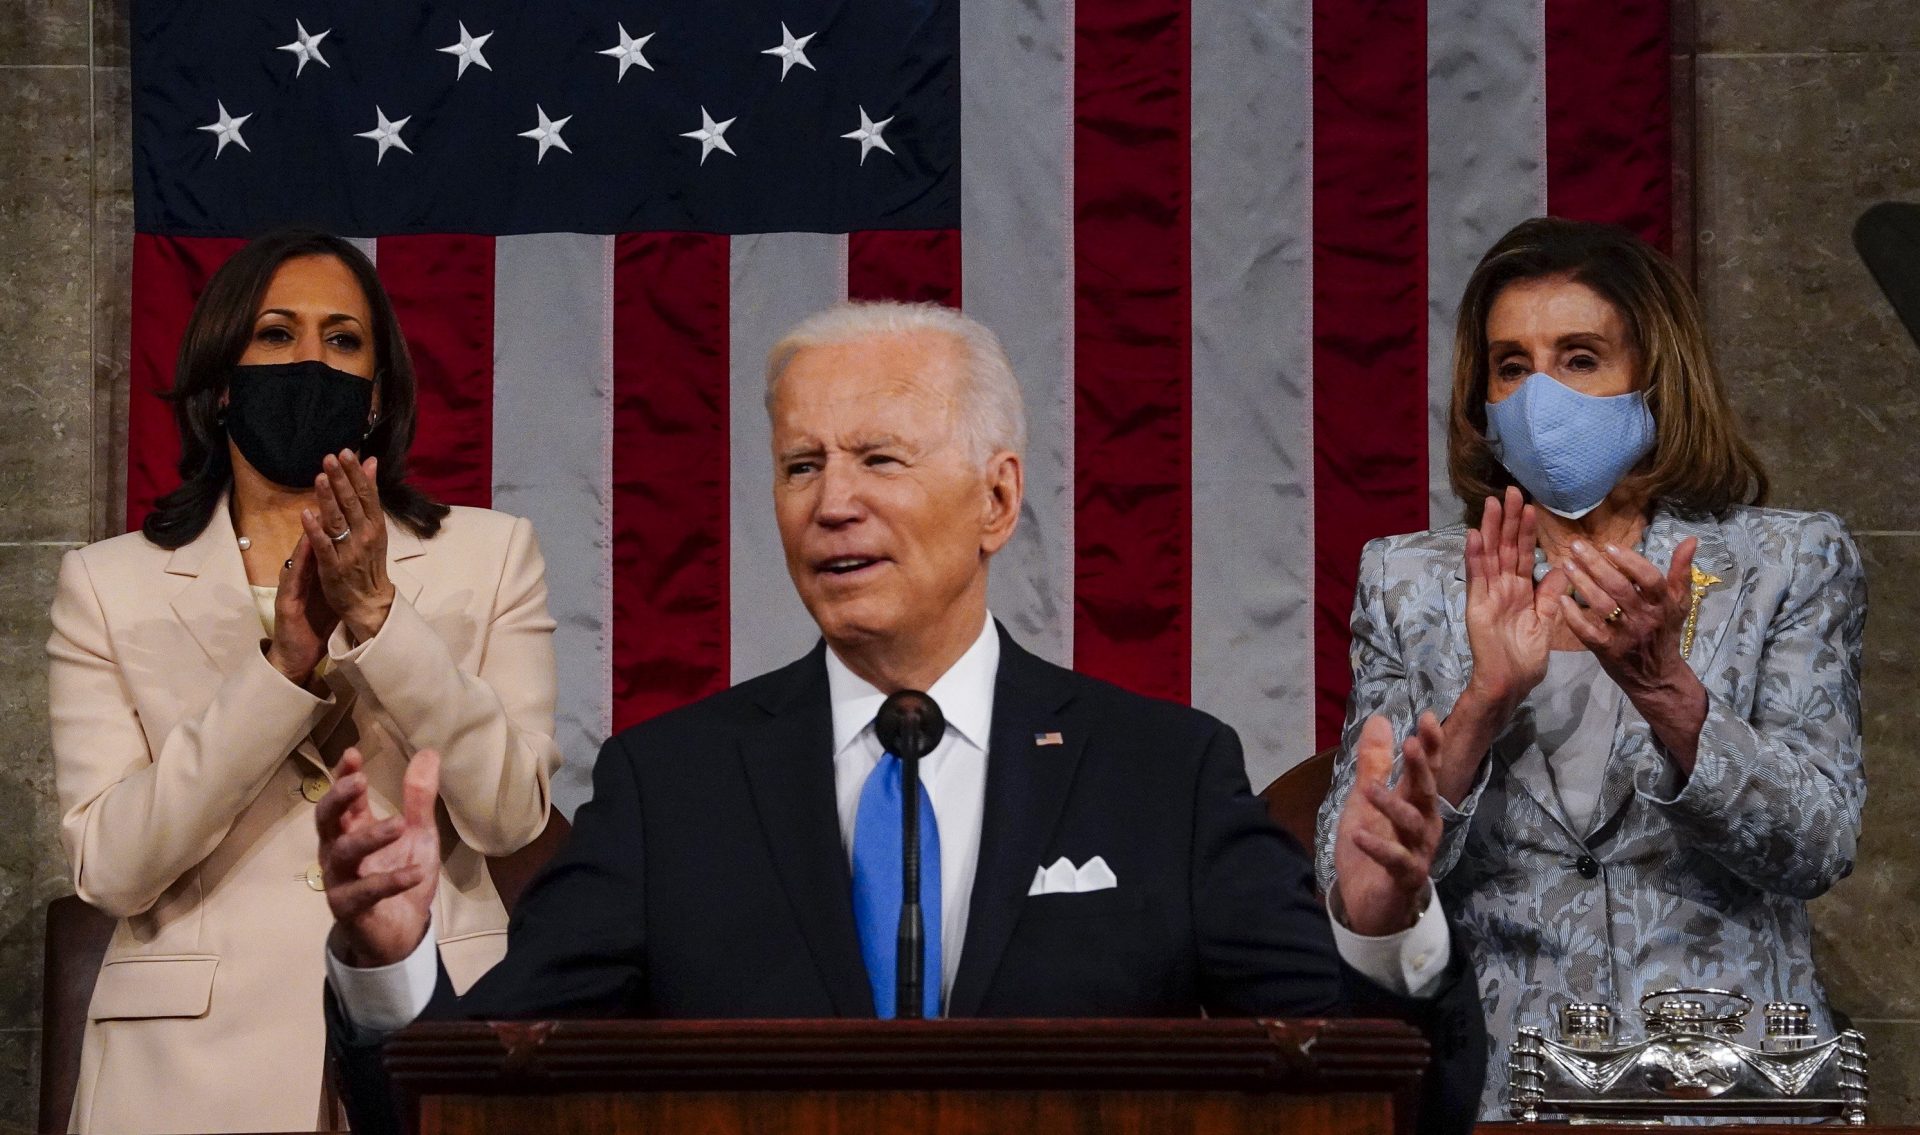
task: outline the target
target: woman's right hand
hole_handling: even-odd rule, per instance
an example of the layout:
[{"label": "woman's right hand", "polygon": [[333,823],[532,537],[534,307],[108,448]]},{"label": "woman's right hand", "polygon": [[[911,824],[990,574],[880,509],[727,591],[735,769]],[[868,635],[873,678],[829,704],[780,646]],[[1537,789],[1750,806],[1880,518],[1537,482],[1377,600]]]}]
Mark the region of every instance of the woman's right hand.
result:
[{"label": "woman's right hand", "polygon": [[1533,505],[1524,503],[1518,488],[1509,486],[1504,502],[1488,496],[1479,529],[1468,531],[1465,565],[1467,587],[1466,620],[1473,670],[1467,693],[1508,715],[1545,676],[1552,639],[1564,616],[1557,600],[1567,589],[1565,570],[1557,567],[1536,586],[1533,574],[1538,519]]},{"label": "woman's right hand", "polygon": [[274,629],[266,653],[268,661],[293,683],[305,687],[327,648],[327,641],[340,620],[325,598],[320,585],[317,562],[307,538],[303,534],[281,573],[275,603]]}]

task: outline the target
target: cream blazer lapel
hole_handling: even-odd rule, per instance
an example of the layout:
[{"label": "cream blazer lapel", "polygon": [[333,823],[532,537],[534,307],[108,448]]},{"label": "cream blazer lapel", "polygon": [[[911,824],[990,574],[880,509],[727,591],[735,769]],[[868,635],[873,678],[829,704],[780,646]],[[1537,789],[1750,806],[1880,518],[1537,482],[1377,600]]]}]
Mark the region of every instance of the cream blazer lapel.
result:
[{"label": "cream blazer lapel", "polygon": [[[170,602],[174,615],[204,657],[205,680],[216,686],[224,673],[232,672],[243,651],[258,651],[264,636],[224,497],[204,530],[195,540],[173,551],[165,568],[166,574],[187,580]],[[183,666],[196,656],[195,651],[181,650],[176,657]]]},{"label": "cream blazer lapel", "polygon": [[415,607],[423,583],[407,564],[427,554],[427,545],[410,531],[388,517],[388,550],[387,554],[389,577],[395,587],[397,595]]}]

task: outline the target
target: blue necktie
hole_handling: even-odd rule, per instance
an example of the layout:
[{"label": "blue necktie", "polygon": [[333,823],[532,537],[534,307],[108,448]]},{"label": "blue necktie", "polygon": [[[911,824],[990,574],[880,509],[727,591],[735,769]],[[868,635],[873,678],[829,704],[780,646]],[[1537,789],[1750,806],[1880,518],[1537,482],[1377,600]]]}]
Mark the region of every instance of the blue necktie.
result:
[{"label": "blue necktie", "polygon": [[[902,897],[902,764],[896,756],[884,754],[863,785],[855,821],[852,862],[854,912],[877,1017],[896,1018],[897,947]],[[925,953],[923,1017],[939,1017],[942,984],[941,953],[941,877],[938,829],[929,797],[923,783],[919,789],[919,835],[921,847],[921,896]]]}]

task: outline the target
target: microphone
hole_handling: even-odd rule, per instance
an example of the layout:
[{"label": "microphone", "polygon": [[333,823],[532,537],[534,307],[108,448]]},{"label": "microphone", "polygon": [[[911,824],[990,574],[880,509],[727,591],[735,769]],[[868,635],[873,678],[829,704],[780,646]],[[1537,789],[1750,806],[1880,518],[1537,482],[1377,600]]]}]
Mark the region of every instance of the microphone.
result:
[{"label": "microphone", "polygon": [[919,760],[938,746],[946,727],[943,714],[930,696],[920,691],[898,690],[885,700],[875,720],[876,735],[885,750],[902,761],[902,902],[896,948],[896,1018],[917,1020],[923,1016],[924,950],[919,829]]}]

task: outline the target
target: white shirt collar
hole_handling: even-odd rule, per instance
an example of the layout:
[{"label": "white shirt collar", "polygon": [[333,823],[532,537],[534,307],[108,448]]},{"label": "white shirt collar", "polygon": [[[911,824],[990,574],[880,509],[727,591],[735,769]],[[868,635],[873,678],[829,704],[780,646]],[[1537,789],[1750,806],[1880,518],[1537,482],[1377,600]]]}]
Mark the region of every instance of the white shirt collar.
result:
[{"label": "white shirt collar", "polygon": [[[991,724],[993,695],[1001,644],[990,613],[979,636],[964,654],[926,691],[940,708],[948,726],[982,752],[987,750]],[[826,656],[836,757],[869,729],[886,695],[851,671],[829,646]]]}]

